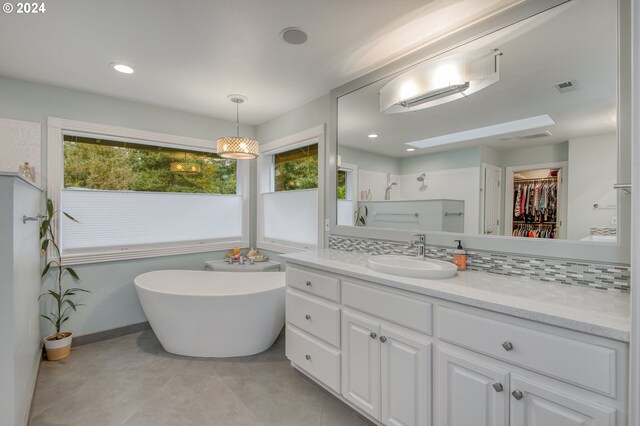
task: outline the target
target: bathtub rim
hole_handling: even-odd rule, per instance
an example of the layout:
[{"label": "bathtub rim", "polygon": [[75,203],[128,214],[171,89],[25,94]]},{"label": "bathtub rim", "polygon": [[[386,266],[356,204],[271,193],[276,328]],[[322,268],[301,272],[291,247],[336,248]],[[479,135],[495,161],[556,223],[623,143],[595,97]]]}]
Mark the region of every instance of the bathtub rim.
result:
[{"label": "bathtub rim", "polygon": [[[203,297],[217,297],[246,296],[255,295],[272,292],[285,289],[286,285],[285,272],[271,271],[256,271],[246,272],[224,271],[212,271],[172,269],[162,269],[145,272],[138,275],[133,279],[135,288],[153,293],[171,295],[171,296],[194,297],[202,298]],[[223,275],[234,274],[234,276],[240,275],[246,277],[259,274],[278,274],[283,277],[283,282],[265,289],[260,289],[255,291],[233,292],[219,294],[197,293],[187,293],[181,292],[160,290],[151,288],[138,283],[138,279],[143,276],[163,272],[184,272]]]}]

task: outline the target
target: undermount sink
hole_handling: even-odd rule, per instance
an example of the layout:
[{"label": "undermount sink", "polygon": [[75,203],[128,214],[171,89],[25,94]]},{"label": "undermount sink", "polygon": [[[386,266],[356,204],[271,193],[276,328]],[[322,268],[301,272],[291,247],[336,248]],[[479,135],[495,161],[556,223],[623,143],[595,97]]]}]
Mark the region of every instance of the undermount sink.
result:
[{"label": "undermount sink", "polygon": [[369,268],[379,272],[406,277],[435,279],[452,277],[456,274],[457,266],[450,262],[428,259],[419,259],[406,256],[390,255],[376,255],[370,256],[367,260],[367,265]]}]

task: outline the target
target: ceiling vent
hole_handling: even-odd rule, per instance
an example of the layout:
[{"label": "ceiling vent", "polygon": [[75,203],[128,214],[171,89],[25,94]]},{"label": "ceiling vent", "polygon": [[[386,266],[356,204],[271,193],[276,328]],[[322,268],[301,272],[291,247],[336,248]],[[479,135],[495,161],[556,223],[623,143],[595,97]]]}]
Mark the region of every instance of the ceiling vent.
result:
[{"label": "ceiling vent", "polygon": [[545,131],[545,132],[530,134],[528,135],[518,136],[517,139],[522,140],[527,140],[540,138],[547,137],[552,135],[550,131]]},{"label": "ceiling vent", "polygon": [[571,80],[571,81],[562,82],[555,85],[556,89],[561,93],[564,93],[572,91],[577,90],[578,86],[576,81],[575,80]]}]

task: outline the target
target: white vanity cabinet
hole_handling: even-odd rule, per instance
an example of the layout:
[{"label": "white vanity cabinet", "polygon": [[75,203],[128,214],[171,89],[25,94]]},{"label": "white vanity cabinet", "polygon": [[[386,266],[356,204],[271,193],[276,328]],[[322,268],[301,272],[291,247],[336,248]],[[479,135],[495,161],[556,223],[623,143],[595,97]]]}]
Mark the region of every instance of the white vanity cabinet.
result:
[{"label": "white vanity cabinet", "polygon": [[285,353],[295,366],[307,373],[323,385],[336,393],[340,393],[340,324],[341,306],[338,304],[340,300],[340,280],[335,277],[291,266],[287,270],[286,315],[286,330]]},{"label": "white vanity cabinet", "polygon": [[322,270],[322,265],[314,266],[289,263],[287,269],[287,355],[293,365],[376,423],[386,425],[489,426],[627,426],[627,384],[628,344],[623,341],[493,311],[394,287],[388,278],[379,283],[351,275],[351,268]]},{"label": "white vanity cabinet", "polygon": [[546,426],[550,425],[567,426],[614,426],[616,422],[616,410],[591,400],[584,400],[571,393],[564,392],[526,378],[513,374],[511,380],[512,397],[511,402],[511,426]]},{"label": "white vanity cabinet", "polygon": [[457,354],[441,348],[438,352],[438,375],[439,379],[437,389],[440,403],[439,410],[439,418],[436,422],[437,425],[464,426],[507,426],[509,422],[509,405],[510,387],[509,374],[507,370],[480,361],[472,356],[466,356]]},{"label": "white vanity cabinet", "polygon": [[345,309],[343,313],[342,366],[342,395],[354,405],[375,419],[380,419],[384,425],[429,425],[431,413],[430,407],[431,369],[431,344],[427,339],[401,327],[383,325],[376,319]]},{"label": "white vanity cabinet", "polygon": [[[624,348],[614,342],[583,334],[556,330],[531,324],[527,327],[509,321],[507,316],[500,318],[439,306],[437,310],[437,334],[442,347],[448,342],[469,350],[440,348],[438,355],[438,380],[435,385],[439,395],[439,411],[440,424],[454,426],[473,425],[524,426],[567,425],[612,426],[625,424],[625,412],[615,407],[624,407],[626,358]],[[510,421],[506,422],[508,412]]]},{"label": "white vanity cabinet", "polygon": [[587,399],[570,390],[556,388],[548,381],[540,382],[523,374],[513,373],[507,370],[508,366],[501,366],[477,359],[472,355],[462,355],[439,349],[438,375],[439,379],[436,386],[439,396],[438,425],[457,426],[588,426],[616,426],[616,412],[615,408]]}]

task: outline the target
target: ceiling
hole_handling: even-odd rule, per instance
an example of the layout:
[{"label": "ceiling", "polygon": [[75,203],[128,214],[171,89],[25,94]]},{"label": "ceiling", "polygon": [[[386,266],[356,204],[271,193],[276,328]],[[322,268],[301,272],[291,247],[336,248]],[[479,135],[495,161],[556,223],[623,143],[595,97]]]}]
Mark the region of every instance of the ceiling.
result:
[{"label": "ceiling", "polygon": [[[341,97],[338,102],[338,138],[339,144],[395,158],[403,158],[433,152],[481,145],[503,150],[561,143],[573,138],[615,132],[617,68],[616,31],[617,9],[615,0],[584,0],[571,2],[463,46],[454,52],[499,49],[503,54],[500,58],[500,81],[465,98],[422,110],[395,114],[384,114],[379,111],[379,91],[393,76]],[[549,127],[457,143],[407,152],[405,143],[537,116],[547,114],[557,123]],[[560,94],[554,84],[571,80],[577,81],[577,90]],[[541,133],[549,130],[550,136],[524,140],[517,137]],[[366,136],[371,133],[379,134],[378,138],[370,139]]]},{"label": "ceiling", "polygon": [[[187,2],[162,0],[66,0],[46,3],[46,13],[34,15],[1,14],[0,23],[0,75],[117,97],[230,120],[235,120],[235,107],[225,98],[230,93],[241,93],[250,99],[241,109],[241,120],[246,124],[257,125],[325,94],[337,87],[456,29],[520,2],[516,0],[403,0],[195,0]],[[308,43],[297,46],[287,44],[279,38],[280,30],[290,26],[300,27],[309,34]],[[113,62],[123,62],[135,68],[137,72],[129,76],[116,73],[108,65]]]}]

